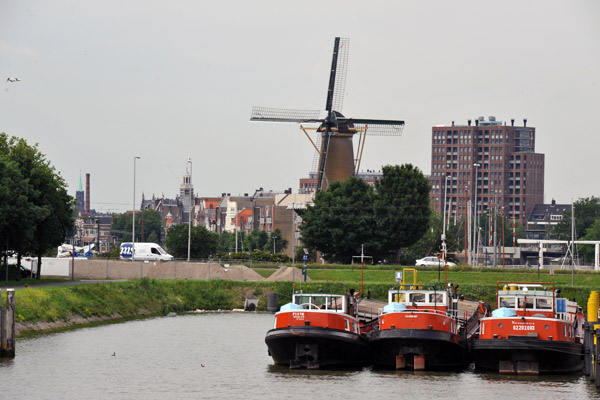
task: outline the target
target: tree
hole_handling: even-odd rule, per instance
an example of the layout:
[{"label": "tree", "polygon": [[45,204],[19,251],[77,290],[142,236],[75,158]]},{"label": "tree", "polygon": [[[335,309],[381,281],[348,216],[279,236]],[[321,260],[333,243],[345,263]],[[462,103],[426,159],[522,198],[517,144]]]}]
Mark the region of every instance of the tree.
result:
[{"label": "tree", "polygon": [[430,186],[427,180],[421,171],[410,164],[405,164],[401,166],[383,166],[383,177],[375,182],[374,215],[376,226],[376,232],[381,248],[381,255],[397,257],[400,248],[411,246],[421,238],[428,228],[431,211],[429,196]]},{"label": "tree", "polygon": [[[584,236],[580,240],[596,241],[600,239],[600,218],[595,220],[591,226],[587,229]],[[593,262],[595,255],[595,246],[591,245],[579,245],[578,250],[579,254],[584,258],[584,262]]]},{"label": "tree", "polygon": [[244,246],[247,251],[262,250],[268,247],[269,241],[269,237],[267,233],[261,230],[254,230],[249,234],[245,236]]},{"label": "tree", "polygon": [[[0,133],[0,160],[3,197],[0,201],[0,236],[12,250],[17,250],[19,265],[21,256],[25,251],[38,255],[38,280],[41,272],[41,256],[50,248],[62,243],[67,231],[72,229],[74,199],[67,194],[65,182],[35,145],[31,147],[25,140]],[[6,201],[11,203],[1,204]]]},{"label": "tree", "polygon": [[322,252],[323,257],[328,261],[348,263],[352,261],[352,256],[360,254],[362,244],[367,252],[376,252],[379,248],[378,241],[374,233],[373,202],[373,188],[360,179],[355,177],[349,177],[345,182],[333,182],[327,190],[318,192],[313,206],[308,208],[303,218],[303,225],[301,226],[303,243],[309,248]]},{"label": "tree", "polygon": [[[160,212],[148,209],[141,212],[136,213],[135,218],[135,230],[136,242],[146,241],[149,242],[159,243],[162,229],[162,220]],[[132,222],[132,215],[127,213],[113,215],[113,218],[111,226],[111,235],[116,236],[122,242],[131,242]],[[154,240],[149,240],[151,236]]]},{"label": "tree", "polygon": [[[585,235],[587,230],[594,224],[597,219],[600,219],[600,198],[592,196],[588,198],[581,198],[573,203],[576,234],[576,238]],[[553,230],[553,233],[557,240],[571,240],[571,212],[566,210],[563,214],[563,219],[557,224]]]},{"label": "tree", "polygon": [[269,235],[269,239],[263,248],[264,251],[269,252],[274,252],[274,254],[279,253],[286,249],[288,245],[289,241],[283,237],[281,230],[277,228]]},{"label": "tree", "polygon": [[[217,251],[217,234],[209,231],[205,228],[200,226],[191,227],[190,244],[190,258],[207,258]],[[177,258],[187,258],[188,240],[188,224],[178,224],[170,227],[167,232],[166,246],[170,254]]]}]

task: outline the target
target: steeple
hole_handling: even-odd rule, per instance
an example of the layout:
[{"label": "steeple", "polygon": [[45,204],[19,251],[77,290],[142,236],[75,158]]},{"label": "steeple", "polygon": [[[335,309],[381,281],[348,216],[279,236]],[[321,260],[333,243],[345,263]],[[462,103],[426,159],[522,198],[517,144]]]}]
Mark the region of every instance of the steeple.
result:
[{"label": "steeple", "polygon": [[81,170],[80,171],[80,177],[79,182],[78,191],[81,192],[83,191],[82,185]]}]

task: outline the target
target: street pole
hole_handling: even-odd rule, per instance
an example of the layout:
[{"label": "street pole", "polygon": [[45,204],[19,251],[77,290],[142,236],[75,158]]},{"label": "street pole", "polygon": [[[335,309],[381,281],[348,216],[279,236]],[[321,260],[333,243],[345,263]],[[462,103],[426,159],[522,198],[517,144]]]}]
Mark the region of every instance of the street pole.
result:
[{"label": "street pole", "polygon": [[191,238],[192,211],[194,207],[193,197],[192,180],[192,161],[189,157],[187,161],[190,169],[189,174],[190,197],[190,209],[188,215],[188,233],[187,256],[187,261],[189,264],[190,260]]},{"label": "street pole", "polygon": [[134,260],[135,250],[135,202],[136,180],[136,160],[141,158],[139,157],[141,156],[134,156],[133,160],[134,162],[133,183],[133,197],[132,228],[132,261]]},{"label": "street pole", "polygon": [[446,247],[446,207],[447,189],[447,185],[449,176],[447,174],[445,177],[444,189],[444,193],[443,208],[444,206],[443,215],[443,232],[441,237],[442,245],[442,253],[444,261],[445,269],[445,284],[447,287],[447,265],[446,258],[447,260],[446,252],[447,248]]},{"label": "street pole", "polygon": [[473,249],[474,257],[473,264],[478,266],[478,244],[477,237],[479,230],[478,212],[477,205],[477,197],[478,175],[478,169],[481,165],[478,163],[474,163],[475,171],[475,175],[474,206],[475,214],[474,212],[475,221],[474,232]]},{"label": "street pole", "polygon": [[295,203],[292,203],[292,280],[294,283],[295,262]]}]

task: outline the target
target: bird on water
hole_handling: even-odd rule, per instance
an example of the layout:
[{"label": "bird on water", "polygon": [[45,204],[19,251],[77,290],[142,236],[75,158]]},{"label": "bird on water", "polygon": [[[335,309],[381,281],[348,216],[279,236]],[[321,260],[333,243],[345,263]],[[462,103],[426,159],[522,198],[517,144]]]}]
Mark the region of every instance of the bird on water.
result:
[{"label": "bird on water", "polygon": [[7,80],[7,82],[16,82],[21,81],[21,79],[14,77],[8,77]]}]

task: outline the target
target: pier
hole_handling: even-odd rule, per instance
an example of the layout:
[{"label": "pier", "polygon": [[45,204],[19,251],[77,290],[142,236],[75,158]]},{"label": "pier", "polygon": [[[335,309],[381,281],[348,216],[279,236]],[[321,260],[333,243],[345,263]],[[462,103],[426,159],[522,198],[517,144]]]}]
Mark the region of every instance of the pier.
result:
[{"label": "pier", "polygon": [[14,289],[6,289],[6,301],[5,306],[2,306],[2,293],[0,289],[0,358],[11,358],[15,356],[15,293]]}]

